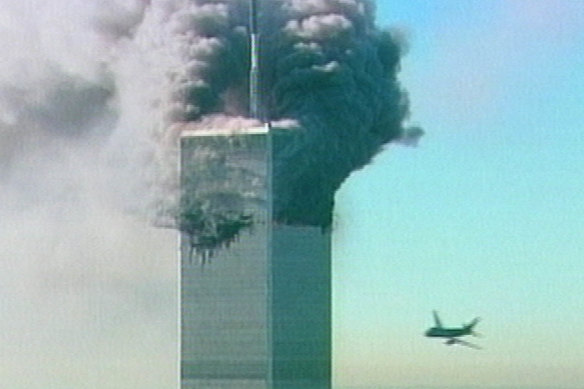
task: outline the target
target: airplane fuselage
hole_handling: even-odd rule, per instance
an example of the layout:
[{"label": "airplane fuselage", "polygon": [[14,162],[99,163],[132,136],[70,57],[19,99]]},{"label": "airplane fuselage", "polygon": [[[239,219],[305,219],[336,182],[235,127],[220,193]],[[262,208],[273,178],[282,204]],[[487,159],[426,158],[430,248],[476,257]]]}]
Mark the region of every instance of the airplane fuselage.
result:
[{"label": "airplane fuselage", "polygon": [[463,328],[444,328],[432,327],[425,332],[425,336],[430,337],[439,337],[450,338],[463,336],[471,334],[469,329]]}]

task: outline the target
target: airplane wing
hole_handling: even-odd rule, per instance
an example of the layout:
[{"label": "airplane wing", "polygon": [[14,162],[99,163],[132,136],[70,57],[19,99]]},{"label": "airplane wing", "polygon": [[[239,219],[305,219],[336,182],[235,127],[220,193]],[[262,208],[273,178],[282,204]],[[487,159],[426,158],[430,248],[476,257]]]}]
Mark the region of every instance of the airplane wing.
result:
[{"label": "airplane wing", "polygon": [[436,327],[438,328],[442,328],[442,324],[437,312],[437,311],[434,310],[433,313],[435,324]]},{"label": "airplane wing", "polygon": [[451,339],[453,344],[459,344],[468,347],[476,349],[483,349],[479,346],[474,344],[463,340],[457,339]]}]

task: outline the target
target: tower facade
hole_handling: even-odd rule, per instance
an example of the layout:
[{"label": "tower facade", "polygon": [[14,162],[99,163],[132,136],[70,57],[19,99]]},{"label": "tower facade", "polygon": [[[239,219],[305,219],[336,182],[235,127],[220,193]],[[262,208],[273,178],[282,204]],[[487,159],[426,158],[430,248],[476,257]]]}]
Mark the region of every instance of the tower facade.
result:
[{"label": "tower facade", "polygon": [[268,389],[275,388],[298,389],[328,389],[331,385],[331,248],[330,231],[315,226],[291,226],[274,222],[272,209],[275,196],[271,186],[273,159],[271,142],[278,134],[263,127],[231,132],[185,133],[181,139],[181,162],[180,179],[185,207],[193,207],[190,225],[199,229],[197,234],[185,227],[181,233],[181,389],[208,388]]}]

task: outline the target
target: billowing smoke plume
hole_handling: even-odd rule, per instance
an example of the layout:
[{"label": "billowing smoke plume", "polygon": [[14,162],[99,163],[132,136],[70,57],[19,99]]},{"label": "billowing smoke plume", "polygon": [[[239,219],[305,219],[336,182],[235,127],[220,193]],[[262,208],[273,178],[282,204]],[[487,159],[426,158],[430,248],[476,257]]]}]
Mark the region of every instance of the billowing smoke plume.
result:
[{"label": "billowing smoke plume", "polygon": [[[86,159],[96,162],[94,176],[105,178],[94,186],[110,188],[108,196],[124,209],[147,216],[158,225],[180,225],[181,208],[177,174],[178,138],[183,130],[240,128],[260,124],[248,116],[249,66],[249,0],[109,0],[93,6],[81,1],[65,2],[60,12],[37,0],[29,4],[7,3],[4,22],[8,27],[1,38],[11,51],[0,75],[0,180],[14,184],[17,170],[40,168],[44,160],[31,164],[29,156],[68,160],[68,153],[82,149]],[[399,34],[377,28],[374,23],[374,3],[368,0],[259,0],[261,45],[261,108],[262,118],[281,125],[275,130],[274,193],[274,218],[281,223],[329,226],[335,191],[352,171],[363,166],[388,142],[399,139],[412,143],[421,130],[403,128],[409,111],[407,97],[397,81],[402,44]],[[31,175],[28,180],[39,180],[39,188],[47,176]],[[68,189],[55,189],[56,197]]]},{"label": "billowing smoke plume", "polygon": [[318,1],[278,1],[279,11],[267,38],[268,75],[264,89],[269,95],[270,116],[276,118],[295,118],[301,128],[278,140],[275,146],[276,155],[274,184],[276,196],[275,217],[282,222],[327,226],[331,222],[334,193],[349,174],[369,162],[385,143],[403,137],[405,133],[403,123],[408,113],[408,101],[396,78],[403,44],[395,33],[377,29],[374,24],[374,7],[370,1],[348,0],[322,0]]},{"label": "billowing smoke plume", "polygon": [[[260,0],[261,68],[261,112],[266,120],[294,122],[291,128],[276,130],[274,172],[274,218],[281,223],[327,226],[331,223],[334,193],[349,174],[369,162],[385,143],[419,133],[419,129],[404,129],[408,113],[408,100],[397,79],[403,47],[399,34],[377,28],[374,23],[374,4],[367,0]],[[147,87],[145,106],[158,108],[148,126],[152,131],[153,148],[151,152],[158,161],[154,179],[160,191],[151,204],[159,220],[177,214],[176,149],[172,149],[178,135],[184,129],[234,128],[255,122],[241,119],[248,115],[249,63],[249,1],[176,0],[152,2],[129,45],[133,55],[125,55],[118,64],[118,72],[123,70],[124,61],[139,61],[149,65],[149,77],[140,81],[157,87]]]}]

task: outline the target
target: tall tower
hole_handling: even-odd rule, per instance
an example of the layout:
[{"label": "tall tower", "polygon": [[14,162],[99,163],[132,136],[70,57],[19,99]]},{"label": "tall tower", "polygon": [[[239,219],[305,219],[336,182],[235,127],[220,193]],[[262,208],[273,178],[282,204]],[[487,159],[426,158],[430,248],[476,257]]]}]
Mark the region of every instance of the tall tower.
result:
[{"label": "tall tower", "polygon": [[[184,231],[181,235],[181,389],[223,388],[244,389],[329,389],[331,385],[331,246],[330,231],[315,226],[293,226],[275,223],[272,210],[275,196],[271,185],[273,160],[271,144],[278,131],[271,131],[266,127],[227,132],[216,131],[185,133],[181,139],[181,186],[185,202],[197,208],[196,215],[205,214],[213,220],[198,220],[198,226],[211,225],[212,232],[196,238]],[[246,225],[236,237],[226,233],[230,228],[216,228],[216,222],[227,218],[234,224]]]}]

